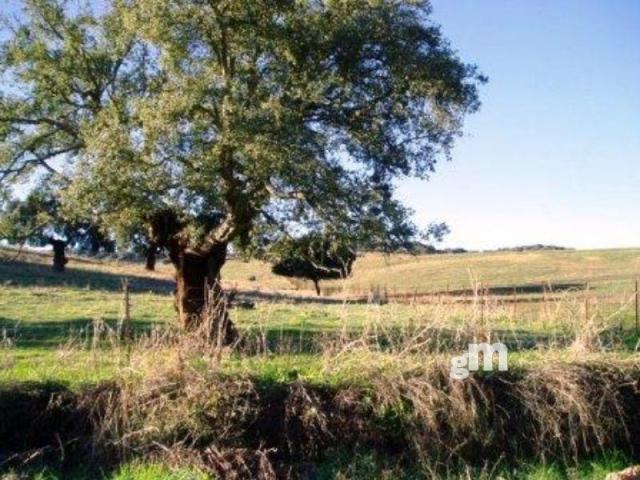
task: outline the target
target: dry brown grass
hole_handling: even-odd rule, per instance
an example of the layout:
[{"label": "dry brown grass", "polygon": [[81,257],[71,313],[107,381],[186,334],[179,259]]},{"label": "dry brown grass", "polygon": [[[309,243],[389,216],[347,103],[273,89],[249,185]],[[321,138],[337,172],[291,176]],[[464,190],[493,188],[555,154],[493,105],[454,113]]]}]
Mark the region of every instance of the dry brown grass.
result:
[{"label": "dry brown grass", "polygon": [[[326,343],[322,356],[324,373],[338,382],[271,381],[252,375],[228,375],[224,365],[240,353],[209,344],[201,331],[184,336],[167,330],[137,340],[136,345],[119,345],[129,351],[128,366],[118,380],[78,395],[59,393],[34,417],[33,400],[22,398],[21,408],[12,415],[33,416],[23,429],[24,438],[40,439],[18,457],[21,461],[39,455],[72,455],[75,450],[106,462],[138,457],[159,459],[171,465],[190,464],[224,478],[305,478],[309,464],[337,451],[344,453],[361,448],[377,451],[403,462],[420,465],[424,472],[436,474],[462,462],[484,468],[510,460],[531,458],[575,462],[585,456],[615,448],[637,455],[640,442],[640,366],[637,361],[614,360],[602,352],[592,352],[580,362],[575,355],[568,361],[550,355],[547,363],[516,365],[508,372],[475,374],[463,382],[449,378],[448,360],[457,346],[430,351],[423,349],[426,330],[414,329],[393,335],[373,330],[355,338],[345,335]],[[481,335],[492,335],[483,323]]]},{"label": "dry brown grass", "polygon": [[110,458],[152,457],[177,465],[188,463],[225,478],[304,478],[306,466],[336,451],[346,452],[364,448],[396,457],[398,461],[421,465],[423,472],[440,472],[460,463],[485,467],[517,459],[559,460],[568,463],[615,448],[637,456],[640,443],[640,365],[636,359],[618,360],[606,354],[602,343],[591,343],[586,352],[571,349],[558,355],[556,346],[546,346],[538,354],[538,363],[517,364],[508,372],[478,373],[463,382],[449,378],[449,357],[470,340],[494,340],[489,324],[479,316],[430,344],[439,326],[436,322],[393,332],[375,324],[355,337],[346,332],[322,344],[323,373],[338,382],[271,381],[252,375],[228,375],[224,365],[237,355],[269,355],[268,351],[236,350],[211,345],[202,331],[183,336],[170,332],[140,339],[130,351],[129,368],[136,374],[124,376],[114,384],[87,394],[92,430],[93,449]]},{"label": "dry brown grass", "polygon": [[198,457],[200,466],[218,474],[270,478],[270,472],[293,471],[303,463],[321,458],[335,448],[344,451],[364,447],[423,464],[426,469],[446,468],[460,460],[474,466],[509,458],[561,459],[568,462],[575,461],[586,455],[617,448],[632,452],[640,440],[640,432],[636,412],[640,402],[638,370],[603,364],[556,364],[530,370],[518,370],[503,374],[474,375],[464,382],[449,379],[447,366],[437,362],[417,370],[390,374],[381,369],[365,383],[330,387],[306,384],[299,381],[283,384],[263,385],[251,378],[229,378],[215,371],[190,368],[184,359],[158,375],[119,385],[102,404],[103,413],[97,422],[94,439],[100,447],[111,446],[121,455],[167,455],[174,458],[180,451],[180,458]]}]

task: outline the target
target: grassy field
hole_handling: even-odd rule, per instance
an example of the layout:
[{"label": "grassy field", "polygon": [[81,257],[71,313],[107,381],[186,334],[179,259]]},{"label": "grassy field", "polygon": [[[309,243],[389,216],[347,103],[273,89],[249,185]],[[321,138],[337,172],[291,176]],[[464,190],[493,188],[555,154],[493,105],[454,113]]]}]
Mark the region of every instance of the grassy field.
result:
[{"label": "grassy field", "polygon": [[[161,262],[156,273],[145,272],[141,264],[73,258],[65,274],[52,273],[47,255],[0,251],[0,405],[3,392],[20,391],[23,385],[55,386],[77,396],[106,381],[121,383],[123,391],[148,388],[149,379],[183,377],[207,391],[222,378],[244,379],[261,392],[280,392],[289,398],[298,384],[321,397],[345,390],[367,399],[385,424],[414,415],[421,398],[422,390],[438,391],[439,374],[455,352],[460,353],[468,341],[499,340],[509,345],[510,382],[538,382],[545,365],[568,366],[577,372],[605,365],[618,373],[604,375],[605,383],[640,369],[639,337],[635,330],[634,284],[640,273],[640,249],[584,251],[500,252],[429,256],[365,254],[357,260],[352,279],[322,283],[322,297],[314,296],[311,285],[273,276],[267,264],[230,259],[223,272],[225,285],[237,294],[232,316],[245,338],[241,349],[210,353],[195,340],[182,340],[174,325],[171,266]],[[616,443],[602,441],[601,456],[591,461],[576,445],[572,460],[524,458],[515,469],[498,459],[491,465],[469,467],[457,465],[450,478],[602,478],[603,472],[618,469],[631,461],[629,450],[616,451]],[[317,460],[315,478],[429,477],[429,471],[413,475],[413,466],[389,465],[388,460],[366,450],[342,460]],[[169,470],[174,478],[198,478],[198,462],[168,462],[163,456],[160,463],[148,460],[105,470],[104,478],[169,478]],[[130,307],[137,340],[123,344],[115,332],[123,311],[122,281],[126,277],[131,283]],[[567,409],[586,409],[571,428],[594,430],[589,394],[585,389]],[[566,380],[558,388],[590,389],[587,384]],[[54,470],[39,470],[40,478],[59,478]],[[418,378],[424,387],[406,390]],[[187,425],[200,425],[201,420],[188,419]],[[531,399],[525,395],[521,401],[528,406]],[[480,383],[478,390],[495,387]],[[383,390],[386,396],[373,401]],[[145,410],[149,425],[154,421]],[[449,395],[437,401],[450,402]],[[253,308],[242,308],[249,301]]]},{"label": "grassy field", "polygon": [[[346,281],[324,282],[324,297],[315,299],[310,285],[296,284],[270,273],[268,266],[259,262],[229,261],[224,270],[225,283],[255,303],[255,309],[234,309],[233,318],[245,331],[269,338],[269,345],[287,343],[288,353],[301,356],[307,364],[309,338],[321,338],[345,330],[352,332],[373,328],[418,328],[421,324],[454,329],[468,322],[485,322],[490,324],[495,336],[525,343],[546,339],[558,342],[581,326],[594,322],[602,329],[622,328],[629,331],[635,322],[633,282],[640,273],[640,250],[604,250],[599,251],[558,251],[424,256],[364,254],[357,262],[353,277]],[[83,353],[72,347],[92,345],[96,324],[113,329],[122,313],[122,278],[128,278],[132,285],[131,303],[132,317],[138,331],[172,327],[175,315],[172,294],[171,265],[164,264],[153,274],[144,271],[141,264],[72,259],[64,276],[50,271],[48,256],[26,254],[16,260],[14,252],[4,251],[0,267],[0,335],[4,343],[15,347],[4,351],[0,381],[62,379],[82,383],[107,377],[113,373],[114,358],[94,355],[90,367],[74,369]],[[347,303],[340,300],[340,293],[351,295],[373,289],[387,289],[391,302],[385,305]],[[393,293],[409,295],[399,303],[394,302]]]},{"label": "grassy field", "polygon": [[[345,290],[349,293],[365,292],[376,286],[399,292],[423,293],[470,289],[480,284],[486,287],[532,285],[552,285],[583,283],[605,291],[622,291],[632,289],[631,282],[640,275],[640,249],[612,249],[608,250],[582,250],[472,253],[453,255],[422,255],[394,254],[388,256],[376,253],[361,254],[355,264],[353,276],[345,281],[335,280],[322,282],[323,293],[338,293]],[[229,259],[223,271],[223,278],[229,284],[245,289],[282,290],[296,290],[311,294],[314,287],[308,282],[292,281],[272,274],[269,265],[258,261],[244,261],[240,259]],[[157,272],[151,275],[142,268],[142,264],[136,263],[91,260],[72,257],[70,267],[78,271],[100,272],[106,275],[128,275],[156,279],[167,279],[172,277],[172,266],[164,262],[159,262]],[[30,263],[49,263],[50,259],[46,256],[24,254],[18,259],[26,259]],[[0,250],[0,257],[7,259],[15,257],[15,252],[8,250]],[[89,284],[88,279],[81,276],[71,282],[80,286]],[[101,279],[93,275],[93,281],[98,285]]]},{"label": "grassy field", "polygon": [[[325,291],[338,292],[344,288],[350,292],[363,292],[375,287],[387,288],[390,292],[411,293],[438,292],[471,289],[479,287],[515,287],[531,285],[546,285],[550,287],[574,284],[589,284],[592,288],[609,292],[621,292],[632,288],[631,281],[635,279],[640,271],[640,250],[629,249],[625,250],[504,252],[471,253],[458,255],[425,255],[417,256],[402,254],[387,256],[372,253],[363,255],[355,264],[353,276],[342,285],[340,281],[325,282]],[[246,277],[243,269],[231,263],[228,268],[227,278],[231,281],[241,281]],[[273,276],[264,274],[265,286],[272,282]]]}]

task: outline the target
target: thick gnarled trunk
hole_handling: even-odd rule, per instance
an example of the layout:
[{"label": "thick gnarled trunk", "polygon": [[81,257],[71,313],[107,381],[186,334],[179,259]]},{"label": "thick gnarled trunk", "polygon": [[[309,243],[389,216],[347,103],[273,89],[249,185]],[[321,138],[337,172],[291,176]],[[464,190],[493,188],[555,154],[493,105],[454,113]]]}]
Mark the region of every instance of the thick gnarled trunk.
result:
[{"label": "thick gnarled trunk", "polygon": [[180,324],[186,329],[202,328],[211,339],[227,345],[233,343],[237,337],[237,332],[228,315],[227,303],[220,284],[220,272],[226,260],[226,244],[221,244],[213,247],[210,252],[205,253],[187,249],[171,253],[171,259],[176,269],[176,306],[178,311]]},{"label": "thick gnarled trunk", "polygon": [[[185,225],[172,209],[156,211],[149,219],[149,243],[157,249],[164,249],[169,253],[169,257],[176,270],[176,281],[175,302],[181,326],[188,330],[197,330],[206,335],[208,340],[220,344],[229,345],[236,342],[238,334],[228,315],[226,298],[223,293],[220,283],[220,273],[226,259],[228,241],[212,239],[193,246],[184,231]],[[225,223],[218,218],[209,228],[221,228]]]}]

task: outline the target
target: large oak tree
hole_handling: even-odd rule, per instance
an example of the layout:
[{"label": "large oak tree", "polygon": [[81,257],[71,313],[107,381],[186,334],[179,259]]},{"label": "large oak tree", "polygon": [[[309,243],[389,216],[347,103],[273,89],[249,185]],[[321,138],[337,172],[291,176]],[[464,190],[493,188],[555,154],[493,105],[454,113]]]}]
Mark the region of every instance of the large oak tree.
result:
[{"label": "large oak tree", "polygon": [[112,228],[148,228],[152,244],[167,250],[176,269],[178,309],[183,326],[201,323],[208,287],[219,293],[219,277],[230,243],[251,253],[253,246],[314,232],[339,235],[351,244],[392,249],[407,243],[417,233],[407,211],[394,197],[394,181],[403,176],[429,177],[438,159],[448,157],[465,115],[478,109],[477,86],[484,80],[474,66],[461,61],[431,19],[428,1],[414,0],[114,0],[103,17],[81,16],[66,11],[53,0],[30,0],[36,19],[49,9],[70,25],[87,22],[59,35],[44,23],[38,30],[18,31],[11,42],[4,63],[20,74],[14,77],[21,94],[6,94],[0,105],[5,175],[18,175],[34,166],[50,167],[46,160],[60,154],[68,163],[68,181],[60,189],[70,215],[91,215]]}]

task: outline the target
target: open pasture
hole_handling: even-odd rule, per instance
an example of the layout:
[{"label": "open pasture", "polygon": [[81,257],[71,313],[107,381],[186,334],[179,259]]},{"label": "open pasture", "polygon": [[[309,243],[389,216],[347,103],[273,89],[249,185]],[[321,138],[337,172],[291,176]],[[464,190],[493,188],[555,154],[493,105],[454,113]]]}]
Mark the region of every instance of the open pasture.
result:
[{"label": "open pasture", "polygon": [[[151,275],[139,263],[73,258],[64,274],[51,272],[48,255],[3,251],[0,269],[0,403],[28,405],[54,395],[77,406],[50,414],[55,426],[70,411],[92,425],[76,404],[83,395],[96,396],[91,402],[101,406],[100,393],[114,381],[133,403],[110,405],[92,441],[105,442],[101,435],[112,435],[119,448],[135,450],[143,462],[118,466],[108,478],[142,478],[146,475],[208,475],[228,455],[223,450],[195,462],[192,449],[183,452],[185,437],[196,443],[210,441],[208,432],[226,431],[220,442],[238,443],[237,435],[249,434],[271,443],[274,437],[257,427],[270,413],[269,401],[284,402],[288,410],[274,422],[303,422],[285,435],[303,435],[308,453],[285,447],[287,460],[272,459],[276,471],[296,458],[315,458],[318,478],[368,478],[370,474],[438,477],[572,478],[572,471],[594,479],[631,461],[624,438],[635,439],[635,423],[624,420],[627,409],[636,407],[625,391],[638,374],[640,338],[635,330],[635,276],[639,272],[640,250],[564,251],[423,256],[364,254],[357,262],[352,279],[322,283],[322,296],[316,296],[310,285],[273,276],[267,265],[232,258],[224,268],[224,285],[232,293],[231,314],[242,334],[242,342],[234,349],[209,350],[196,336],[183,338],[176,330],[170,266],[162,263]],[[446,374],[450,358],[462,352],[470,341],[499,341],[509,346],[509,372],[474,374],[472,385],[459,391]],[[530,439],[514,442],[512,454],[521,458],[519,470],[490,454],[479,464],[477,453],[497,448],[517,410],[532,416]],[[329,433],[347,419],[364,423],[349,445],[359,445],[356,457],[317,456]],[[382,452],[393,450],[394,434],[414,443],[410,451],[425,458],[416,464],[390,465]],[[234,416],[255,412],[252,424],[205,422],[196,412],[203,409]],[[135,338],[124,342],[117,333],[126,302],[122,287],[125,277],[129,282],[128,308]],[[453,433],[440,439],[439,447],[428,446],[433,422],[444,422]],[[464,435],[472,435],[471,449],[461,447],[454,462],[440,457],[453,454]],[[255,473],[255,455],[272,455],[259,450],[238,456]],[[152,401],[157,388],[174,390],[172,401]],[[502,421],[483,416],[486,408],[504,409]],[[175,460],[153,463],[166,445]],[[373,432],[385,439],[382,446],[367,443]],[[224,398],[246,399],[244,406],[213,400]],[[606,403],[609,415],[601,419],[596,400]],[[351,407],[336,403],[344,394],[355,402]],[[486,428],[495,429],[490,441],[480,433]],[[512,396],[514,404],[503,405],[502,395]],[[6,412],[4,425],[18,421]],[[556,445],[549,435],[559,435],[562,444]],[[447,412],[444,418],[433,417],[437,411]],[[130,440],[122,444],[122,428]],[[321,412],[310,421],[309,411]]]},{"label": "open pasture", "polygon": [[[515,350],[533,351],[538,347],[565,347],[581,334],[594,335],[611,350],[624,344],[624,351],[635,348],[635,277],[640,275],[640,250],[606,250],[598,251],[499,252],[428,256],[364,254],[356,263],[353,277],[344,281],[327,281],[322,284],[323,296],[315,296],[311,285],[274,276],[267,264],[231,259],[225,267],[223,283],[235,295],[231,314],[252,347],[277,358],[276,353],[304,356],[307,364],[328,340],[362,335],[394,338],[428,334],[431,339],[430,349],[446,350],[450,337],[490,334],[493,340],[503,340]],[[52,272],[48,255],[26,253],[15,259],[15,252],[4,250],[0,265],[0,329],[3,345],[4,366],[0,374],[2,381],[59,379],[55,376],[85,381],[112,374],[112,358],[94,359],[94,368],[75,361],[89,347],[109,342],[94,340],[114,332],[123,314],[122,280],[128,279],[132,288],[129,299],[130,318],[139,335],[173,329],[175,321],[172,290],[171,266],[161,262],[157,272],[147,272],[137,263],[72,258],[65,274]],[[613,333],[625,332],[615,342]],[[56,354],[65,361],[52,361]],[[248,302],[253,308],[241,308]]]}]

